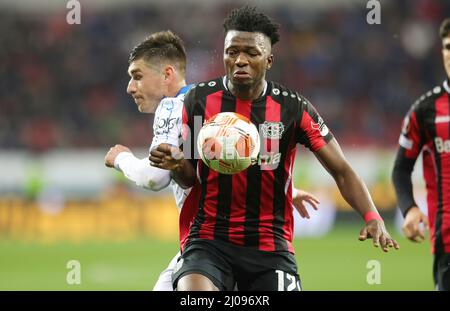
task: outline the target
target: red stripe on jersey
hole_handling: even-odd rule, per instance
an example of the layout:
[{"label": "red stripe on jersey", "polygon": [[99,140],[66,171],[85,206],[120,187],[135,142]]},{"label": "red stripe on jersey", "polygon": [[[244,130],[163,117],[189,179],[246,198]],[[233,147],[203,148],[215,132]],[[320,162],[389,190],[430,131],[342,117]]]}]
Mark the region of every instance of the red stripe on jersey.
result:
[{"label": "red stripe on jersey", "polygon": [[[259,230],[259,249],[266,251],[275,251],[273,224],[274,220],[274,181],[275,183],[274,169],[268,166],[261,165],[262,172],[261,173],[260,213],[259,220],[260,221]],[[275,101],[268,95],[266,102],[265,122],[280,122],[281,116],[281,107],[279,103]],[[264,149],[262,151],[279,153],[279,138],[271,139],[263,139]]]},{"label": "red stripe on jersey", "polygon": [[[405,133],[407,138],[412,140],[413,144],[411,149],[405,149],[405,156],[409,158],[416,159],[419,154],[421,150],[422,146],[421,147],[420,128],[417,119],[416,113],[414,110],[409,117],[409,123],[410,124],[406,125],[407,128]],[[405,127],[405,119],[402,124],[402,128],[406,128]]]},{"label": "red stripe on jersey", "polygon": [[183,104],[182,113],[182,137],[183,141],[186,141],[187,137],[187,135],[190,133],[185,129],[189,129],[188,122],[188,118],[186,110],[184,105]]},{"label": "red stripe on jersey", "polygon": [[[239,245],[244,245],[244,229],[246,206],[246,191],[237,191],[236,194],[231,196],[229,231],[229,241]],[[251,112],[251,101],[240,100],[236,98],[236,105],[235,112],[240,114],[246,117],[250,120]],[[237,174],[232,175],[232,188],[247,189],[247,169],[242,172]]]},{"label": "red stripe on jersey", "polygon": [[[199,231],[199,238],[208,239],[214,239],[214,229],[216,221],[217,209],[218,202],[217,201],[219,191],[218,184],[218,173],[210,168],[206,182],[206,194],[203,203],[203,211],[205,219]],[[221,111],[221,109],[223,90],[215,93],[211,94],[206,97],[206,102],[204,120],[207,121],[213,116]],[[199,165],[203,166],[205,164],[201,161],[198,161]]]},{"label": "red stripe on jersey", "polygon": [[[445,252],[450,251],[450,210],[448,210],[450,207],[450,152],[443,150],[440,154],[439,152],[441,168],[440,166],[441,177],[442,209],[442,225],[441,229],[443,241],[445,248]],[[447,117],[450,115],[449,106],[449,95],[445,92],[441,97],[437,99],[435,104],[436,114],[436,118],[441,117]],[[436,138],[441,138],[443,142],[450,141],[449,132],[450,121],[444,122],[435,122],[436,130]]]}]

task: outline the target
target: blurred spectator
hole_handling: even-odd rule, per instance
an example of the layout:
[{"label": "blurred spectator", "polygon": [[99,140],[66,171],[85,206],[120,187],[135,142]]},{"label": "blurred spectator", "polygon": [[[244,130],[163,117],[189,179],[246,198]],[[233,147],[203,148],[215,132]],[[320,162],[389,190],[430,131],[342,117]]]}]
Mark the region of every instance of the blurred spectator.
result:
[{"label": "blurred spectator", "polygon": [[[65,14],[27,14],[2,9],[0,15],[0,148],[18,148],[40,151],[63,147],[84,148],[108,146],[119,142],[131,147],[148,145],[147,138],[152,136],[149,121],[137,113],[134,104],[125,91],[128,80],[126,72],[128,52],[149,33],[170,28],[184,37],[188,50],[188,83],[204,80],[223,73],[222,56],[222,20],[231,4],[204,7],[186,3],[158,5],[148,3],[142,6],[84,12],[81,25],[71,26],[64,21]],[[450,10],[450,2],[417,0],[413,5],[407,0],[383,2],[381,25],[366,24],[366,8],[335,8],[319,11],[307,11],[294,8],[274,7],[270,13],[281,26],[282,41],[275,48],[277,65],[269,74],[269,78],[281,82],[305,95],[316,105],[342,144],[392,146],[396,144],[399,123],[414,99],[439,82],[435,77],[445,78],[438,56],[437,34],[434,30]]]}]

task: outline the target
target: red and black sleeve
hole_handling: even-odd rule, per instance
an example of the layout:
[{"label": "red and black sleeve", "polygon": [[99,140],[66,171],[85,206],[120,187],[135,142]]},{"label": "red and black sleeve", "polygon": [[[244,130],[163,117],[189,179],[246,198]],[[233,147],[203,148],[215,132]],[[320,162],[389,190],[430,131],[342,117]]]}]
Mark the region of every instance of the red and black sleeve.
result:
[{"label": "red and black sleeve", "polygon": [[298,114],[296,119],[298,123],[296,126],[296,142],[300,143],[308,148],[312,151],[315,152],[319,150],[329,142],[333,137],[331,132],[320,115],[318,113],[311,103],[306,99],[300,96]]},{"label": "red and black sleeve", "polygon": [[392,174],[392,179],[397,197],[398,206],[405,217],[410,208],[417,205],[414,199],[412,182],[411,177],[416,160],[421,151],[423,144],[423,140],[421,132],[420,111],[418,105],[414,105],[403,120],[401,133],[399,139],[399,146],[396,157]]}]

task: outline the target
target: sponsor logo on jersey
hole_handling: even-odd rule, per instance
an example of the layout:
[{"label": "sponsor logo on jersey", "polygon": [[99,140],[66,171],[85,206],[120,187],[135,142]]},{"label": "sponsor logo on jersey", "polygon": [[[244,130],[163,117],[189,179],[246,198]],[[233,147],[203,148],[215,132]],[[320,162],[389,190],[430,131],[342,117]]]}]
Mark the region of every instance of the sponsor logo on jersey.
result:
[{"label": "sponsor logo on jersey", "polygon": [[277,153],[269,152],[271,153],[264,154],[260,154],[258,157],[258,165],[276,165],[280,163],[281,159],[281,153]]},{"label": "sponsor logo on jersey", "polygon": [[450,122],[450,116],[448,115],[446,116],[438,116],[435,118],[435,122],[436,124],[441,123],[446,123]]},{"label": "sponsor logo on jersey", "polygon": [[450,140],[444,140],[441,138],[439,137],[437,137],[434,139],[436,150],[439,153],[450,153]]},{"label": "sponsor logo on jersey", "polygon": [[312,129],[320,131],[321,136],[325,136],[329,133],[329,129],[328,128],[325,124],[322,118],[320,116],[318,119],[318,122],[316,123],[312,121],[311,120],[311,125]]},{"label": "sponsor logo on jersey", "polygon": [[262,132],[264,138],[273,139],[281,139],[282,135],[284,131],[284,126],[282,122],[271,122],[265,121],[264,123],[260,125],[260,128]]},{"label": "sponsor logo on jersey", "polygon": [[155,134],[165,134],[169,133],[171,129],[173,129],[177,122],[178,118],[168,118],[170,117],[164,118],[159,118],[159,117],[155,120],[154,125],[155,123],[154,130]]}]

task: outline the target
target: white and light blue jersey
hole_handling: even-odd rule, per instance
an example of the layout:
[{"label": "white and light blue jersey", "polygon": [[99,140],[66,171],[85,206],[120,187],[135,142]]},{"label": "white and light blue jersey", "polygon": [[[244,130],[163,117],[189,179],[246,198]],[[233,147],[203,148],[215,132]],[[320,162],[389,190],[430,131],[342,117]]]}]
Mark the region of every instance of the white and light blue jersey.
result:
[{"label": "white and light blue jersey", "polygon": [[[182,140],[182,135],[181,131],[182,127],[182,117],[183,103],[185,95],[193,85],[192,84],[181,88],[177,95],[174,97],[167,97],[162,99],[155,112],[153,127],[153,134],[154,134],[151,145],[149,149],[150,151],[161,143],[166,143],[175,146],[181,146]],[[181,208],[190,190],[181,188],[174,180],[171,180],[172,188],[178,208]]]}]

